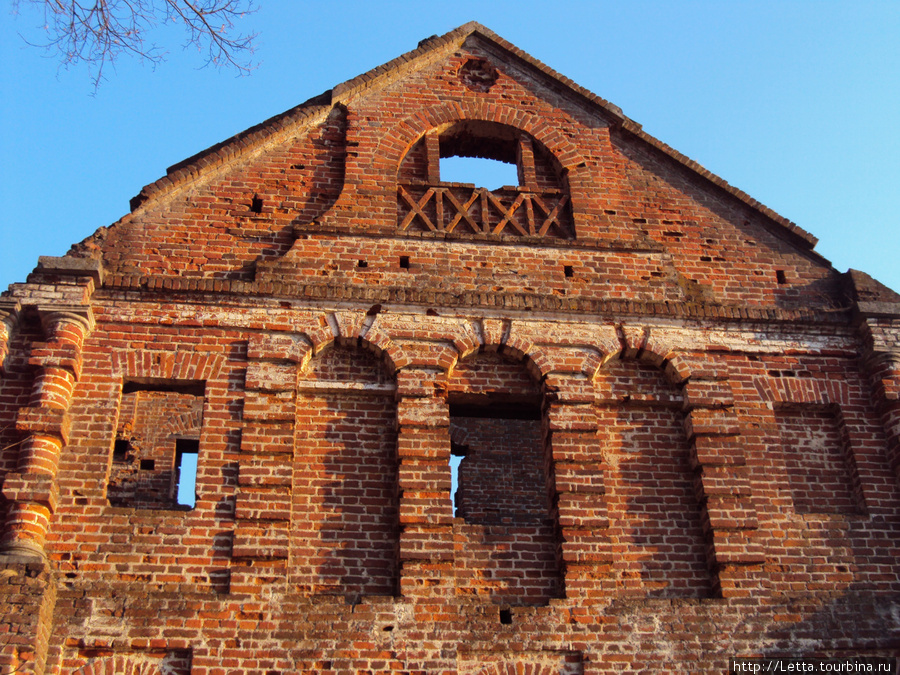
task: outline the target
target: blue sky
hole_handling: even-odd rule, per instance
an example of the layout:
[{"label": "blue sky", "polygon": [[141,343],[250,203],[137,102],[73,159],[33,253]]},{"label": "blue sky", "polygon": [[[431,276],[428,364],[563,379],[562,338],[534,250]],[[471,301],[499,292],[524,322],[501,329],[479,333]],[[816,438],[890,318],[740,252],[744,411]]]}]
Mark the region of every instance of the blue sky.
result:
[{"label": "blue sky", "polygon": [[86,68],[62,70],[39,50],[24,46],[18,32],[38,40],[40,15],[23,0],[18,18],[9,11],[0,13],[0,204],[0,290],[26,277],[41,255],[63,255],[71,245],[127,213],[129,199],[163,174],[168,166],[411,49],[422,39],[474,19],[576,82],[617,105],[647,131],[821,239],[817,249],[841,271],[858,268],[900,291],[900,218],[895,202],[900,176],[900,2],[763,1],[607,2],[320,2],[260,0],[260,12],[245,18],[244,29],[259,33],[255,58],[260,65],[248,78],[204,68],[197,51],[180,49],[178,33],[161,35],[170,59],[158,67],[122,59],[95,95]]}]

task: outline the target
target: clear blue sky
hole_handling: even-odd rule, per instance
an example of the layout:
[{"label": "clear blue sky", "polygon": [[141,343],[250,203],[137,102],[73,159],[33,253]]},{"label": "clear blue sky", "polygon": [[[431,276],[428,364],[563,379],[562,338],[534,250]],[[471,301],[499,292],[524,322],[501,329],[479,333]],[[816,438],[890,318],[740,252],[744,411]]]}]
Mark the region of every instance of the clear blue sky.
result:
[{"label": "clear blue sky", "polygon": [[128,212],[128,200],[174,163],[413,48],[419,40],[474,19],[588,89],[618,105],[649,132],[821,239],[817,249],[840,270],[859,268],[900,292],[898,189],[900,182],[900,2],[759,1],[607,2],[308,2],[296,0],[259,0],[260,12],[245,19],[245,29],[259,33],[256,56],[261,65],[247,78],[203,68],[198,53],[180,49],[180,35],[160,37],[170,51],[169,60],[155,69],[131,60],[121,60],[94,97],[86,68],[58,72],[56,62],[22,43],[19,32],[35,38],[40,16],[23,0],[19,16],[0,13],[0,160],[0,290],[26,277],[41,255],[62,255],[75,243]]}]

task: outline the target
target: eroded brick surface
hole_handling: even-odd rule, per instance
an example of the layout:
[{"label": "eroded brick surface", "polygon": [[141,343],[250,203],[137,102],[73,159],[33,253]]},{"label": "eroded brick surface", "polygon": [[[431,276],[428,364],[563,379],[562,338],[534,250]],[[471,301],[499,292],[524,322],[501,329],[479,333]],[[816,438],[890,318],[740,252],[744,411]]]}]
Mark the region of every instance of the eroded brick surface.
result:
[{"label": "eroded brick surface", "polygon": [[[32,275],[0,296],[0,669],[23,673],[406,673],[410,674],[724,672],[733,656],[886,656],[900,653],[900,329],[900,296],[858,271],[840,274],[812,249],[816,239],[653,138],[611,104],[580,88],[476,23],[467,25],[171,168],[133,199],[133,212],[74,247],[66,258],[42,258]],[[440,159],[457,153],[516,163],[519,184],[498,190],[440,181]],[[172,501],[179,454],[198,454],[194,506]],[[451,461],[461,457],[454,513]]]}]

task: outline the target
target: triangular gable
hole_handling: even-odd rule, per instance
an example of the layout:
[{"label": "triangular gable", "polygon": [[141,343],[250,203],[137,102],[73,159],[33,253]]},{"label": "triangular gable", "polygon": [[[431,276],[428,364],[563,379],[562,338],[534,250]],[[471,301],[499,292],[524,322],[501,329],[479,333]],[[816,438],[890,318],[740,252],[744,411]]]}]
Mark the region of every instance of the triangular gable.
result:
[{"label": "triangular gable", "polygon": [[646,133],[638,123],[625,116],[619,108],[557,72],[477,22],[469,22],[441,36],[433,36],[421,41],[417,48],[345,82],[324,93],[269,119],[170,167],[164,177],[146,186],[131,201],[132,212],[139,209],[149,201],[199,176],[211,168],[222,165],[267,141],[280,132],[320,122],[331,107],[342,104],[365,92],[395,81],[406,74],[424,67],[459,47],[470,38],[483,40],[527,68],[531,69],[569,95],[587,104],[622,131],[694,173],[766,217],[795,245],[812,250],[817,242],[817,238],[661,141]]}]

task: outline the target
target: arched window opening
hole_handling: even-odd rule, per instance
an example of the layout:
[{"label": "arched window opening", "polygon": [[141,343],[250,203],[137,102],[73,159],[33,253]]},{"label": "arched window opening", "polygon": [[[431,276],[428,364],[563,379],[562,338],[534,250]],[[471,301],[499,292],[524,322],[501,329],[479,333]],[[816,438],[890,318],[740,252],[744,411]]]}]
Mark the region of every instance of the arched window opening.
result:
[{"label": "arched window opening", "polygon": [[529,134],[510,126],[480,121],[466,120],[435,129],[427,133],[410,148],[401,162],[398,173],[398,225],[400,230],[447,232],[463,234],[493,234],[572,238],[574,233],[566,172],[553,155]]}]

